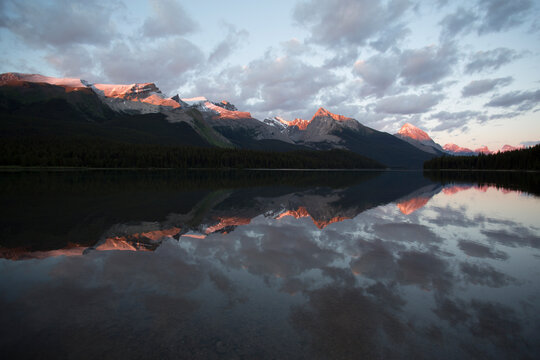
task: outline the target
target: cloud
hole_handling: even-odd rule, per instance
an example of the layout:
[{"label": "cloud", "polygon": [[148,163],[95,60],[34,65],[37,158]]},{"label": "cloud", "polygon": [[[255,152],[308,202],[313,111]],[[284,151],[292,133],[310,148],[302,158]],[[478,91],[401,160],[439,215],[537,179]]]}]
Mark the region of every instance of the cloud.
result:
[{"label": "cloud", "polygon": [[375,94],[378,96],[382,96],[388,88],[392,86],[397,79],[400,70],[399,68],[398,59],[394,56],[388,56],[377,54],[364,61],[358,61],[354,64],[353,71],[354,74],[362,78],[366,84],[363,88],[363,94]]},{"label": "cloud", "polygon": [[199,25],[188,15],[179,2],[172,0],[152,0],[151,2],[153,14],[146,19],[142,27],[142,31],[143,35],[152,38],[161,38],[176,35],[185,35],[198,29]]},{"label": "cloud", "polygon": [[493,32],[499,32],[503,30],[506,30],[514,26],[522,24],[525,16],[528,15],[528,11],[532,6],[532,1],[528,0],[515,0],[511,1],[501,0],[479,0],[479,7],[486,10],[478,31],[479,34],[483,34]]},{"label": "cloud", "polygon": [[394,26],[388,26],[381,34],[377,39],[370,42],[370,45],[375,49],[381,52],[385,52],[399,41],[407,37],[411,32],[404,24],[398,24]]},{"label": "cloud", "polygon": [[521,110],[527,110],[532,108],[537,105],[540,101],[540,89],[535,91],[517,91],[509,92],[500,96],[495,97],[490,100],[485,106],[496,107],[508,107],[518,105],[522,105],[518,108]]},{"label": "cloud", "polygon": [[520,58],[516,51],[506,48],[496,48],[496,49],[485,51],[478,51],[471,57],[471,61],[466,65],[465,69],[465,73],[472,74],[477,72],[481,72],[485,70],[497,70],[503,65],[507,64],[516,59]]},{"label": "cloud", "polygon": [[520,143],[522,145],[527,147],[532,146],[533,146],[540,143],[540,140],[535,140],[537,141],[524,141]]},{"label": "cloud", "polygon": [[403,52],[400,59],[400,63],[402,67],[401,76],[404,80],[404,84],[418,85],[434,83],[443,78],[451,73],[452,67],[457,61],[457,48],[451,43],[446,43],[439,47],[430,46],[418,49],[407,50]]},{"label": "cloud", "polygon": [[221,61],[228,57],[241,43],[241,42],[246,40],[249,34],[245,29],[237,30],[235,26],[230,24],[225,26],[228,28],[228,32],[224,40],[219,43],[213,50],[209,56],[209,63],[215,63]]},{"label": "cloud", "polygon": [[403,95],[384,98],[376,103],[375,111],[379,113],[400,114],[409,114],[424,113],[428,111],[442,99],[442,95],[430,94],[426,94],[416,95],[412,94],[410,95]]},{"label": "cloud", "polygon": [[252,62],[242,71],[241,78],[242,94],[245,99],[250,99],[256,103],[252,108],[258,111],[281,110],[295,110],[305,108],[307,104],[310,104],[321,89],[335,86],[340,83],[340,78],[328,69],[321,68],[307,64],[295,58],[286,57],[269,58],[265,56]]},{"label": "cloud", "polygon": [[440,124],[433,129],[433,131],[442,131],[450,129],[460,129],[464,130],[467,128],[467,124],[471,121],[477,121],[482,122],[487,120],[486,115],[480,112],[476,111],[466,110],[467,111],[456,112],[452,112],[442,111],[431,115],[429,119],[436,119],[440,121]]},{"label": "cloud", "polygon": [[25,42],[34,47],[44,47],[48,46],[61,47],[84,44],[97,45],[108,45],[117,32],[112,19],[112,14],[120,5],[115,1],[98,1],[92,2],[76,0],[59,0],[54,2],[34,1],[8,1],[3,4],[4,8],[0,14],[0,27],[5,27],[17,35]]},{"label": "cloud", "polygon": [[100,65],[104,75],[112,82],[121,83],[146,82],[154,82],[165,92],[178,88],[185,80],[186,74],[204,63],[204,54],[196,45],[186,39],[178,38],[171,38],[157,41],[151,45],[120,42],[98,54]]},{"label": "cloud", "polygon": [[462,97],[468,97],[473,96],[485,93],[491,91],[499,86],[507,86],[513,81],[513,77],[503,77],[505,78],[488,79],[478,80],[472,81],[468,84],[462,89]]},{"label": "cloud", "polygon": [[354,46],[360,46],[366,44],[371,38],[383,48],[391,45],[398,37],[393,40],[385,32],[389,24],[396,24],[404,13],[411,7],[411,2],[404,0],[395,0],[385,4],[379,1],[363,0],[309,0],[299,2],[295,7],[293,15],[295,20],[310,31],[309,41],[333,49]]},{"label": "cloud", "polygon": [[465,34],[471,31],[474,25],[476,20],[478,19],[478,15],[471,11],[460,7],[453,13],[445,16],[439,24],[441,25],[442,29],[441,34],[441,38],[443,41],[452,39],[460,34]]},{"label": "cloud", "polygon": [[282,42],[280,44],[284,51],[287,56],[295,56],[304,54],[310,52],[311,50],[309,46],[301,42],[298,39],[294,38],[290,39],[290,40]]}]

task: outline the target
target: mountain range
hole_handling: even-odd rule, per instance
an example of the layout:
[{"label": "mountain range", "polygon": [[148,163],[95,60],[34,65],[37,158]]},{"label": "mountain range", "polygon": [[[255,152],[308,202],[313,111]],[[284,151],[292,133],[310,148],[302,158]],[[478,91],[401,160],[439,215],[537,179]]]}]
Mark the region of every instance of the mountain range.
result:
[{"label": "mountain range", "polygon": [[351,118],[335,114],[321,107],[310,120],[298,119],[287,121],[279,117],[260,120],[253,118],[249,112],[240,111],[228,101],[212,102],[204,97],[182,98],[178,95],[166,97],[154,83],[140,83],[124,85],[104,84],[93,84],[77,78],[57,78],[34,74],[6,73],[0,75],[0,105],[2,138],[18,138],[28,136],[51,136],[60,139],[84,137],[127,143],[232,148],[270,151],[317,150],[344,149],[375,160],[391,168],[420,168],[425,160],[447,153],[474,153],[470,150],[446,144],[444,148],[434,142],[428,134],[410,124],[405,124],[397,134],[393,135],[370,128]]}]

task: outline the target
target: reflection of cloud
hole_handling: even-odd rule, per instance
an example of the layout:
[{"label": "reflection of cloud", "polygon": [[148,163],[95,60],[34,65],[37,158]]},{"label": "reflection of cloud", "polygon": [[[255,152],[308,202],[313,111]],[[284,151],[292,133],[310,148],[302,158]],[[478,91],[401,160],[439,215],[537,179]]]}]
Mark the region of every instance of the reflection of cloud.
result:
[{"label": "reflection of cloud", "polygon": [[452,282],[453,278],[452,274],[448,272],[447,263],[435,255],[430,253],[426,253],[415,251],[408,251],[402,253],[398,261],[399,268],[399,272],[397,277],[400,282],[404,284],[415,284],[427,290],[435,289],[444,293],[448,291],[452,286]]},{"label": "reflection of cloud", "polygon": [[482,258],[488,258],[495,259],[504,260],[508,259],[508,254],[501,251],[494,250],[489,247],[479,243],[471,241],[464,240],[460,240],[458,245],[461,250],[466,254],[470,256]]},{"label": "reflection of cloud", "polygon": [[495,269],[488,265],[480,265],[468,263],[463,262],[460,266],[461,270],[465,277],[465,281],[472,284],[476,285],[480,285],[497,288],[509,285],[516,282],[515,279],[495,270]]},{"label": "reflection of cloud", "polygon": [[[366,295],[362,289],[356,288],[330,286],[307,293],[310,299],[305,305],[294,308],[291,313],[291,320],[294,326],[300,330],[305,331],[310,337],[310,349],[317,357],[333,359],[347,359],[376,358],[383,354],[394,357],[399,354],[398,345],[404,343],[410,329],[393,314],[386,304],[394,304],[399,308],[403,302],[391,291],[383,291],[380,285],[373,288],[371,292],[377,296]],[[383,344],[379,335],[381,332],[385,334],[390,342],[390,346]],[[386,298],[390,294],[390,298]]]},{"label": "reflection of cloud", "polygon": [[512,309],[502,305],[494,303],[472,300],[471,306],[476,315],[470,329],[473,335],[482,338],[489,338],[495,342],[501,349],[515,349],[522,341],[521,327],[515,313]]},{"label": "reflection of cloud", "polygon": [[508,230],[481,230],[481,233],[487,237],[489,241],[490,240],[509,247],[532,247],[540,250],[540,237],[530,232],[528,229],[516,226],[513,228],[513,232],[509,232]]},{"label": "reflection of cloud", "polygon": [[437,300],[437,306],[434,312],[438,317],[449,322],[450,324],[454,326],[460,323],[465,323],[470,319],[470,315],[466,309],[467,307],[464,303],[459,300],[455,301],[451,300],[447,298]]},{"label": "reflection of cloud", "polygon": [[409,223],[389,223],[385,224],[377,224],[373,225],[373,229],[376,235],[381,238],[387,240],[414,242],[422,243],[426,245],[441,242],[442,239],[435,234],[430,228],[424,225]]},{"label": "reflection of cloud", "polygon": [[352,260],[350,264],[351,269],[354,274],[365,276],[372,279],[380,279],[389,278],[391,279],[395,277],[397,267],[393,255],[389,250],[385,248],[382,242],[378,240],[378,242],[373,243],[373,248],[363,254],[360,258]]}]

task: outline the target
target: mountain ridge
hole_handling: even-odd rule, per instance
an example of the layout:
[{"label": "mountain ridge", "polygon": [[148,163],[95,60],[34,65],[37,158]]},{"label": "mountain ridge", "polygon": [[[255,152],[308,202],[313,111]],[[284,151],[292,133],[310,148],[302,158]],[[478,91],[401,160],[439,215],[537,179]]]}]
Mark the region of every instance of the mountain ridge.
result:
[{"label": "mountain ridge", "polygon": [[[203,146],[234,147],[245,149],[272,151],[286,151],[307,149],[318,150],[343,149],[371,158],[392,168],[421,168],[423,162],[434,156],[390,135],[365,126],[353,118],[335,114],[321,106],[310,120],[296,119],[289,123],[281,118],[259,120],[252,117],[251,113],[240,111],[228,101],[212,102],[204,97],[193,98],[165,97],[155,83],[111,84],[93,84],[84,80],[72,78],[54,78],[37,74],[7,73],[0,75],[0,83],[3,106],[3,111],[15,117],[30,113],[40,118],[41,128],[46,127],[48,133],[55,133],[52,124],[63,118],[68,126],[73,128],[75,119],[84,119],[87,123],[84,127],[97,122],[107,126],[98,129],[98,133],[111,137],[116,131],[106,134],[112,123],[119,125],[121,129],[136,129],[143,137],[145,132],[155,133],[154,122],[158,121],[162,123],[161,139],[182,145],[182,140],[174,141],[174,137],[184,138],[179,133],[173,136],[174,130],[168,134],[167,127],[187,126],[192,129],[189,144],[198,143]],[[47,114],[55,107],[64,111],[63,115],[47,121]],[[139,124],[130,123],[129,117],[138,117],[148,118]],[[88,113],[85,102],[100,110]],[[34,93],[30,98],[24,89],[34,87]],[[10,127],[17,127],[17,121],[12,119]],[[38,110],[44,106],[50,107],[45,112]],[[118,123],[117,118],[125,119]],[[77,95],[82,99],[75,101]],[[57,101],[68,103],[63,105]]]}]

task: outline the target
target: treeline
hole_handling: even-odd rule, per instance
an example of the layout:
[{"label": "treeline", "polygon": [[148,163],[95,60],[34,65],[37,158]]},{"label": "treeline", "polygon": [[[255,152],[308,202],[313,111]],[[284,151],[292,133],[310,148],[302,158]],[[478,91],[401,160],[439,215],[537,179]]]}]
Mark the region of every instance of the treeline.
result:
[{"label": "treeline", "polygon": [[454,184],[475,184],[479,186],[488,185],[503,189],[527,192],[540,197],[540,173],[536,172],[497,171],[437,171],[429,170],[423,172],[423,176],[435,182],[439,182],[443,185]]},{"label": "treeline", "polygon": [[424,162],[424,169],[432,169],[439,170],[443,169],[462,170],[540,170],[540,144],[534,147],[506,152],[486,155],[480,154],[477,156],[445,156],[434,158]]},{"label": "treeline", "polygon": [[0,166],[114,168],[255,168],[339,169],[384,168],[382,164],[357,154],[345,150],[273,152],[233,149],[188,147],[178,146],[120,143],[101,140],[82,138],[58,138],[27,137],[16,139],[0,139]]}]

